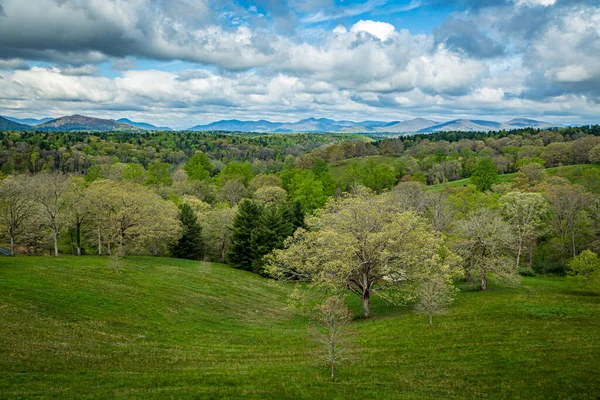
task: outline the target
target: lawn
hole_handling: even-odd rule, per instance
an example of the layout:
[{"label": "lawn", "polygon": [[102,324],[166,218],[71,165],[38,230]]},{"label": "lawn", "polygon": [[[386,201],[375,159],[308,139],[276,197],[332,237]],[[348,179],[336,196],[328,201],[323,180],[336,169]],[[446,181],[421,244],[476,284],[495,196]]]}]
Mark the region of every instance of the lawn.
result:
[{"label": "lawn", "polygon": [[[583,172],[589,169],[600,169],[600,164],[584,164],[582,165],[576,165],[547,168],[546,172],[549,177],[556,176],[565,178],[574,183],[579,183]],[[431,186],[431,190],[440,190],[446,188],[457,188],[466,186],[470,184],[470,178],[467,178]],[[512,183],[517,175],[516,173],[511,173],[509,174],[502,174],[498,176],[498,183]]]},{"label": "lawn", "polygon": [[[223,265],[162,258],[128,257],[117,276],[106,257],[87,256],[82,258],[62,257],[0,258],[0,398],[252,398],[257,399],[372,398],[383,399],[482,398],[573,399],[596,398],[600,390],[600,297],[581,295],[563,278],[526,278],[517,289],[492,284],[488,292],[462,291],[447,313],[434,319],[434,327],[428,327],[426,317],[413,313],[408,307],[396,308],[374,300],[372,320],[354,320],[358,336],[352,359],[339,368],[338,382],[329,383],[327,367],[312,364],[307,339],[307,320],[286,302],[293,288]],[[351,297],[351,308],[358,313],[360,304]]]}]

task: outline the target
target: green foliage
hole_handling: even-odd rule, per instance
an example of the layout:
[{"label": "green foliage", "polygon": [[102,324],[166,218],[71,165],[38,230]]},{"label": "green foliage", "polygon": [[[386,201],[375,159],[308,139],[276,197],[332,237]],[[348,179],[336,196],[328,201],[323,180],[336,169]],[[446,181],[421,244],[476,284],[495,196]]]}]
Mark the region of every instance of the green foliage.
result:
[{"label": "green foliage", "polygon": [[529,267],[519,267],[518,270],[518,272],[520,276],[529,277],[533,277],[537,276],[537,274],[533,268]]},{"label": "green foliage", "polygon": [[374,160],[370,159],[364,164],[355,163],[347,170],[345,180],[347,185],[353,186],[359,183],[379,194],[386,190],[394,186],[397,182],[396,174],[393,169],[383,164],[377,164]]},{"label": "green foliage", "polygon": [[143,184],[146,180],[146,171],[142,165],[133,163],[130,163],[125,166],[121,172],[121,178],[127,181],[133,182],[139,184]]},{"label": "green foliage", "polygon": [[190,157],[184,168],[185,171],[189,178],[193,180],[205,180],[209,178],[211,173],[213,169],[213,166],[207,156],[203,152],[199,152]]},{"label": "green foliage", "polygon": [[202,235],[202,230],[197,217],[191,206],[187,203],[183,203],[181,207],[179,218],[183,227],[182,235],[177,242],[171,249],[171,252],[174,257],[195,260],[201,260],[205,251]]},{"label": "green foliage", "polygon": [[568,277],[576,282],[580,289],[587,291],[595,291],[600,289],[600,260],[597,254],[589,250],[585,250],[568,262],[568,266],[567,273]]},{"label": "green foliage", "polygon": [[101,167],[97,165],[94,165],[89,168],[84,178],[86,182],[92,182],[96,180],[101,178]]},{"label": "green foliage", "polygon": [[246,162],[231,162],[221,171],[217,177],[219,184],[223,185],[226,182],[232,180],[237,180],[241,182],[247,187],[254,176],[251,165]]},{"label": "green foliage", "polygon": [[492,160],[488,158],[484,158],[478,161],[471,176],[471,181],[477,188],[479,190],[483,192],[490,190],[492,186],[496,183],[498,178],[498,174],[496,166]]},{"label": "green foliage", "polygon": [[228,260],[236,268],[252,271],[254,262],[257,257],[256,241],[254,239],[254,232],[258,222],[262,215],[262,208],[254,202],[247,199],[240,203],[237,214],[234,219],[233,224],[233,230],[230,249],[229,247]]},{"label": "green foliage", "polygon": [[170,186],[173,182],[169,169],[169,164],[161,162],[157,162],[148,166],[148,175],[146,181],[146,185],[163,185]]},{"label": "green foliage", "polygon": [[322,181],[316,177],[312,171],[308,170],[301,170],[297,169],[293,171],[293,177],[290,182],[288,191],[291,201],[301,203],[303,208],[304,212],[309,212],[324,206],[328,198]]}]

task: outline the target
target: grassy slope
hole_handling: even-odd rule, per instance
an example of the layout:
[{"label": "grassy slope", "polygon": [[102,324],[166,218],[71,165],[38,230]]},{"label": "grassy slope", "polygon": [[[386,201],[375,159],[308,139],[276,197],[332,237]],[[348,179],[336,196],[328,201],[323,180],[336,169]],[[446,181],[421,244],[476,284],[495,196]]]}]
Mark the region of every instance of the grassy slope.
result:
[{"label": "grassy slope", "polygon": [[[600,169],[600,164],[588,164],[584,165],[575,165],[549,168],[545,169],[548,176],[557,176],[565,178],[572,182],[577,183],[581,180],[581,175],[576,175],[575,173],[576,169],[582,173],[588,169]],[[435,190],[446,188],[455,188],[467,186],[470,182],[470,178],[448,182],[430,187]],[[512,183],[516,177],[516,173],[499,175],[498,179],[498,183]]]},{"label": "grassy slope", "polygon": [[[0,258],[0,398],[39,397],[132,398],[384,398],[591,398],[600,393],[598,370],[600,363],[600,297],[579,295],[562,278],[527,278],[522,287],[516,289],[492,286],[488,293],[462,292],[447,314],[438,318],[434,327],[427,326],[425,317],[374,302],[374,319],[355,321],[360,349],[354,360],[340,367],[338,383],[327,382],[327,368],[310,364],[305,319],[284,308],[291,288],[221,265],[149,257],[129,258],[120,276],[108,267],[108,259],[91,256],[82,258]],[[352,306],[357,312],[359,304],[353,298]]]},{"label": "grassy slope", "polygon": [[379,164],[384,164],[388,166],[393,168],[397,162],[398,157],[386,155],[378,155],[376,156],[370,156],[357,158],[353,158],[335,162],[331,162],[329,165],[329,170],[333,177],[337,179],[342,178],[347,168],[348,168],[355,163],[364,164],[366,161],[371,159],[376,161]]}]

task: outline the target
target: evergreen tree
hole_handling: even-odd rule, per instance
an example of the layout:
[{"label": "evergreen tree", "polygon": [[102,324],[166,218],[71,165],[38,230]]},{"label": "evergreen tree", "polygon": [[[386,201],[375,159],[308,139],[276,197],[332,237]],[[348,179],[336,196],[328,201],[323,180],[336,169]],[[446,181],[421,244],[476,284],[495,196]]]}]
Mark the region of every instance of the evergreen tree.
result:
[{"label": "evergreen tree", "polygon": [[192,208],[189,204],[183,203],[180,212],[180,220],[183,226],[183,232],[181,237],[171,250],[174,257],[197,260],[201,260],[204,253],[204,243],[201,235],[202,229]]},{"label": "evergreen tree", "polygon": [[283,248],[283,241],[294,232],[294,227],[290,219],[283,219],[289,216],[285,214],[284,206],[279,209],[275,207],[269,207],[264,210],[252,235],[253,248],[255,249],[253,264],[253,271],[257,273],[261,273],[263,268],[263,257],[274,249],[279,249]]},{"label": "evergreen tree", "polygon": [[234,267],[251,271],[253,266],[253,262],[256,256],[256,241],[253,240],[253,235],[262,213],[261,206],[247,199],[239,204],[238,212],[233,221],[233,230],[232,239],[228,255],[229,261]]}]

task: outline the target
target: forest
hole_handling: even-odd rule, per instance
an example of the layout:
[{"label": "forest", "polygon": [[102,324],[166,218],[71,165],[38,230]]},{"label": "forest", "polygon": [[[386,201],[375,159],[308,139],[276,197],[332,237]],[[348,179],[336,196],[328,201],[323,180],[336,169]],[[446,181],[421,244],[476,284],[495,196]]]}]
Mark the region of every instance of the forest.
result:
[{"label": "forest", "polygon": [[[315,218],[327,206],[360,192],[390,198],[403,211],[411,211],[428,221],[434,231],[443,232],[449,239],[465,236],[459,233],[462,224],[485,211],[486,219],[502,223],[509,239],[502,239],[502,257],[516,257],[515,267],[525,273],[565,272],[568,261],[585,249],[600,250],[597,235],[600,224],[600,169],[586,167],[600,163],[600,128],[596,126],[547,130],[528,129],[485,133],[455,132],[396,137],[378,141],[355,135],[291,134],[219,134],[190,132],[124,133],[65,133],[1,132],[0,167],[2,174],[0,194],[4,243],[12,254],[149,254],[228,262],[237,267],[265,275],[265,257],[275,249],[281,249],[298,228],[306,228],[305,218]],[[570,179],[547,175],[546,168],[573,165]],[[444,184],[469,177],[469,184],[457,187]],[[509,183],[501,183],[500,176],[517,173]],[[344,162],[342,173],[335,177],[331,170]],[[535,211],[534,215],[510,215],[515,212]],[[526,218],[526,226],[519,226],[519,218]],[[388,163],[377,162],[387,156]]]}]

